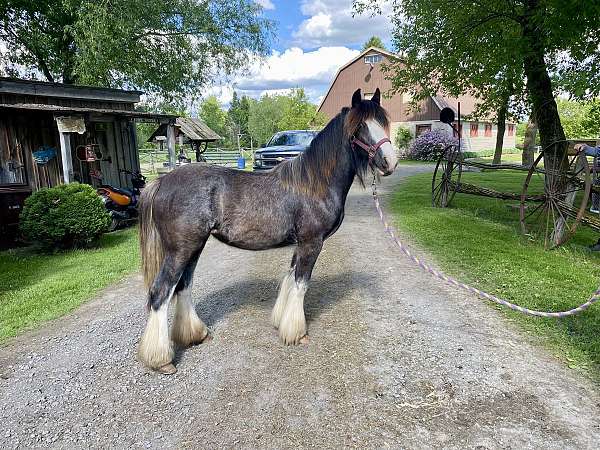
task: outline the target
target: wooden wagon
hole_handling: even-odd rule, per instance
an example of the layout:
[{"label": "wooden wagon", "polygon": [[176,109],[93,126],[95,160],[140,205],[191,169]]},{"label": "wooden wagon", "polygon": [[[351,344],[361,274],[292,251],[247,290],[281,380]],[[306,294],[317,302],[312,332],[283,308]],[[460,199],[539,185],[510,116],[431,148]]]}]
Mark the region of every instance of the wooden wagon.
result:
[{"label": "wooden wagon", "polygon": [[[600,199],[600,157],[587,157],[583,151],[575,150],[575,144],[583,141],[568,140],[555,143],[542,150],[531,167],[514,164],[491,164],[464,158],[460,145],[452,145],[445,148],[439,157],[433,174],[432,185],[432,203],[434,207],[448,207],[457,193],[461,193],[520,202],[519,207],[521,231],[525,234],[543,241],[546,248],[553,248],[567,241],[581,224],[600,232],[600,215],[596,212],[598,207],[589,208],[591,198],[596,204]],[[525,175],[521,192],[503,192],[461,181],[463,171],[467,169],[522,171]],[[566,145],[567,152],[562,151]]]}]

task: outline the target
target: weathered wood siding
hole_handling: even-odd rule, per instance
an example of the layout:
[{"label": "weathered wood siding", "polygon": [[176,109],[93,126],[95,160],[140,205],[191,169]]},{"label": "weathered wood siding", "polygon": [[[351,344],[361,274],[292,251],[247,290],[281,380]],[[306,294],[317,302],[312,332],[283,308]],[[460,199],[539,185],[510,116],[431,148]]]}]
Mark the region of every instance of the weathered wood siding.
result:
[{"label": "weathered wood siding", "polygon": [[[45,187],[54,186],[62,182],[60,151],[58,131],[52,114],[32,111],[8,110],[0,110],[0,152],[3,161],[15,159],[23,163],[25,168],[25,179],[23,185],[13,184],[0,184],[0,192],[20,190],[31,191]],[[56,149],[57,156],[44,165],[40,165],[35,162],[32,153],[43,146],[51,147]]]},{"label": "weathered wood siding", "polygon": [[[63,182],[61,156],[58,131],[53,114],[44,112],[0,109],[0,151],[1,161],[15,160],[25,165],[24,179],[22,184],[0,184],[0,192],[17,191],[34,191],[44,187],[56,186]],[[101,119],[97,118],[93,121],[86,120],[86,133],[82,135],[71,133],[72,162],[75,175],[78,181],[98,186],[99,182],[90,176],[91,170],[98,169],[103,173],[102,183],[122,187],[132,187],[130,176],[120,170],[139,171],[139,161],[135,136],[135,125],[131,120],[112,117]],[[90,143],[98,143],[104,160],[91,163],[81,162],[76,157],[77,148]],[[44,165],[35,163],[32,153],[45,146],[54,148],[57,156]]]}]

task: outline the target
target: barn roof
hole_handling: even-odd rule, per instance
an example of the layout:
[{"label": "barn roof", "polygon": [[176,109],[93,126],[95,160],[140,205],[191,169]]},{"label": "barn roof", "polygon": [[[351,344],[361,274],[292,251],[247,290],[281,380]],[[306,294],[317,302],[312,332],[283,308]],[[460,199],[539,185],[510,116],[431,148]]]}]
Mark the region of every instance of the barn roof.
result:
[{"label": "barn roof", "polygon": [[[187,141],[211,142],[223,139],[219,135],[210,128],[201,120],[197,118],[190,118],[178,117],[175,122],[176,136],[183,135]],[[152,142],[157,136],[166,136],[166,125],[162,125],[149,137],[148,142]]]},{"label": "barn roof", "polygon": [[[480,99],[470,95],[461,95],[454,97],[439,92],[436,96],[431,96],[431,100],[440,111],[445,107],[450,107],[458,115],[458,104],[460,101],[461,107],[461,117],[464,118],[472,115],[476,110]],[[370,54],[380,54],[391,60],[400,60],[401,56],[376,47],[369,47],[355,57],[339,68],[333,80],[329,86],[318,107],[318,111],[321,111],[324,104],[331,92],[342,71],[343,71],[364,57]],[[493,119],[484,115],[477,118],[482,121]]]},{"label": "barn roof", "polygon": [[458,115],[458,104],[460,101],[461,111],[462,118],[471,114],[476,110],[477,104],[477,100],[474,96],[463,95],[456,97],[452,97],[437,95],[432,97],[433,101],[438,107],[441,111],[443,108],[448,107],[452,109]]},{"label": "barn roof", "polygon": [[360,59],[364,56],[371,52],[374,53],[378,53],[386,56],[390,58],[398,58],[398,56],[394,54],[383,49],[377,47],[371,46],[363,51],[358,55],[354,58],[342,66],[337,70],[336,74],[327,91],[321,100],[317,110],[320,111],[322,106],[342,71]]}]

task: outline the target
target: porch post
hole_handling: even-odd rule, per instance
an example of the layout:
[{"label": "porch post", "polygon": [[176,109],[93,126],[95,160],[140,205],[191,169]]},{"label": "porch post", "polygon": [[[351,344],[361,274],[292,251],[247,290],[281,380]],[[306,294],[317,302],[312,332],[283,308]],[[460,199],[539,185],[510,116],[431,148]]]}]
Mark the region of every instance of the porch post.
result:
[{"label": "porch post", "polygon": [[174,123],[170,122],[167,126],[167,132],[166,130],[167,138],[167,148],[169,156],[169,165],[171,169],[175,168],[176,161],[175,142],[175,130]]},{"label": "porch post", "polygon": [[72,159],[71,148],[70,135],[64,132],[60,132],[59,131],[62,162],[63,174],[63,180],[65,185],[73,181],[73,174]]}]

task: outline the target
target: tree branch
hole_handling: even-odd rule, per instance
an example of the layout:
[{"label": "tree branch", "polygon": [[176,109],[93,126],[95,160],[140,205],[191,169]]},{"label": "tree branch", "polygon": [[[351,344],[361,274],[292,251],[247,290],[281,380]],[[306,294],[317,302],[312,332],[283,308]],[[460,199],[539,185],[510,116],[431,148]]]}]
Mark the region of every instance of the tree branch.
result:
[{"label": "tree branch", "polygon": [[27,41],[23,39],[12,30],[7,28],[7,32],[11,34],[13,38],[16,42],[20,42],[27,51],[31,53],[36,60],[39,67],[46,78],[48,82],[54,82],[54,78],[52,75],[46,62],[42,57],[39,52],[36,51],[34,47],[30,45]]}]

